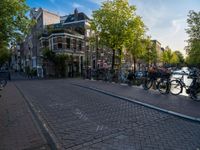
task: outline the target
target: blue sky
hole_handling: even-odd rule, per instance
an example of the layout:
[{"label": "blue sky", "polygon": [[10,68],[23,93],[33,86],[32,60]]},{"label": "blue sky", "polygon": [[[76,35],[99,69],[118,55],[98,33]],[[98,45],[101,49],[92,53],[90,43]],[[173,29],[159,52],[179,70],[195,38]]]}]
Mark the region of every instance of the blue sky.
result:
[{"label": "blue sky", "polygon": [[[200,11],[200,0],[129,0],[130,4],[136,5],[137,9],[137,14],[142,17],[145,24],[149,29],[147,33],[149,35],[151,35],[152,39],[156,39],[161,42],[163,47],[168,46],[174,50],[179,50],[184,53],[184,48],[187,44],[185,41],[188,39],[187,35],[185,32],[185,28],[187,28],[187,23],[186,23],[188,11],[191,10]],[[27,0],[27,4],[31,7],[42,7],[49,10],[59,14],[59,15],[63,15],[73,13],[74,8],[78,8],[79,11],[83,11],[89,16],[91,17],[92,11],[99,8],[103,0]]]}]

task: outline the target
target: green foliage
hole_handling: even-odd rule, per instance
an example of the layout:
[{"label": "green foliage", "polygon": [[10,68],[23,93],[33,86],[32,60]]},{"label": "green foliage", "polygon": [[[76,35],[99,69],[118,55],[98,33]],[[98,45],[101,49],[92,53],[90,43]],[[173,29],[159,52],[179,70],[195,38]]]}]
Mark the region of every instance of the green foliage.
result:
[{"label": "green foliage", "polygon": [[197,66],[199,67],[200,65],[200,12],[190,11],[188,17],[187,21],[188,25],[188,28],[186,30],[189,36],[188,45],[187,49],[188,53],[187,63],[190,65]]},{"label": "green foliage", "polygon": [[133,20],[132,19],[133,23],[133,24],[129,26],[129,28],[127,34],[126,44],[125,45],[128,50],[132,55],[132,56],[136,58],[141,57],[144,53],[145,47],[146,49],[145,45],[144,34],[145,33],[144,29],[144,25],[142,21],[141,21],[139,17],[137,18]]},{"label": "green foliage", "polygon": [[166,47],[165,50],[162,55],[162,59],[161,57],[163,63],[167,64],[171,64],[171,63],[173,56],[172,50],[168,47]]},{"label": "green foliage", "polygon": [[187,27],[186,31],[188,34],[190,39],[188,40],[190,41],[198,39],[200,39],[200,10],[199,12],[191,11],[190,11],[188,15],[187,24],[188,22],[188,29]]},{"label": "green foliage", "polygon": [[0,30],[1,28],[0,35],[0,47],[1,47],[5,46],[3,45],[4,43],[8,44],[9,42],[14,43],[22,39],[21,36],[28,32],[29,27],[32,23],[32,21],[30,21],[26,15],[27,11],[28,13],[29,8],[26,4],[26,1],[24,0],[1,0],[0,3]]},{"label": "green foliage", "polygon": [[175,52],[179,60],[178,65],[180,66],[184,64],[185,62],[183,55],[180,51],[175,51],[174,54]]},{"label": "green foliage", "polygon": [[67,67],[66,62],[70,60],[70,57],[68,55],[64,54],[56,54],[50,50],[48,49],[44,49],[43,52],[43,58],[47,60],[48,61],[52,62],[55,66],[55,72],[57,77],[66,77],[66,70],[67,68],[66,69],[66,65]]},{"label": "green foliage", "polygon": [[[137,32],[137,37],[140,37],[141,32],[143,32],[143,24],[140,18],[141,17],[136,16],[135,12],[136,8],[135,6],[130,6],[128,0],[115,0],[111,1],[107,1],[103,3],[100,9],[93,12],[93,19],[91,23],[91,26],[94,31],[99,35],[100,39],[105,45],[113,50],[113,58],[115,55],[114,51],[118,50],[122,50],[124,46],[124,44],[130,42],[129,38],[136,39],[135,36]],[[138,47],[139,45],[141,48],[141,44],[136,42]],[[112,62],[113,64],[114,62],[114,58]]]},{"label": "green foliage", "polygon": [[66,77],[66,71],[67,67],[66,66],[66,62],[69,58],[68,55],[64,54],[57,54],[55,57],[55,61],[56,73],[58,77]]},{"label": "green foliage", "polygon": [[184,59],[182,53],[180,51],[176,51],[172,52],[172,50],[168,47],[166,47],[164,52],[163,53],[162,58],[162,62],[165,64],[177,66],[181,66],[184,62]]},{"label": "green foliage", "polygon": [[144,49],[145,53],[144,58],[143,59],[147,62],[148,66],[149,64],[153,64],[156,63],[156,62],[158,58],[156,49],[156,45],[152,43],[151,39],[150,38],[149,36],[146,40],[145,38],[145,43],[143,44],[147,45],[145,47],[147,48]]},{"label": "green foliage", "polygon": [[43,58],[54,63],[55,63],[55,53],[47,48],[43,49],[42,52]]},{"label": "green foliage", "polygon": [[149,54],[151,55],[149,57],[151,58],[149,59],[151,64],[155,63],[159,60],[156,48],[156,45],[154,44],[152,44],[152,46],[150,50],[150,52]]},{"label": "green foliage", "polygon": [[173,65],[178,65],[179,61],[180,61],[179,58],[175,52],[172,53],[172,59],[171,57],[170,63]]},{"label": "green foliage", "polygon": [[196,66],[200,66],[200,40],[193,40],[191,43],[189,53],[187,60],[187,63],[190,65]]},{"label": "green foliage", "polygon": [[0,69],[8,60],[9,62],[10,57],[10,53],[8,49],[5,47],[0,47]]}]

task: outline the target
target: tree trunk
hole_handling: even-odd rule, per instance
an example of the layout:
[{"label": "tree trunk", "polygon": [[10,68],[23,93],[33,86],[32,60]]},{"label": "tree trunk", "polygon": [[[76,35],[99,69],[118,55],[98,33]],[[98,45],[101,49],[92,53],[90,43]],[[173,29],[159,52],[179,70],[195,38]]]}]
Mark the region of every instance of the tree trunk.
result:
[{"label": "tree trunk", "polygon": [[119,50],[119,69],[121,69],[121,65],[122,57],[122,50]]},{"label": "tree trunk", "polygon": [[136,71],[136,62],[137,62],[135,57],[133,58],[134,66],[134,74]]},{"label": "tree trunk", "polygon": [[115,62],[115,50],[113,49],[112,64],[112,70],[114,70]]}]

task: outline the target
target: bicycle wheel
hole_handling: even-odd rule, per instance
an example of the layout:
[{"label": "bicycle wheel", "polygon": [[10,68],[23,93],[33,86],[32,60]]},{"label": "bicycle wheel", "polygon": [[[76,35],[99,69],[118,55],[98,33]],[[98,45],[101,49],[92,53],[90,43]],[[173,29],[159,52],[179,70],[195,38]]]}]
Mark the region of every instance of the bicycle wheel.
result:
[{"label": "bicycle wheel", "polygon": [[133,83],[133,85],[140,86],[142,84],[142,80],[138,78],[134,78]]},{"label": "bicycle wheel", "polygon": [[180,95],[178,94],[182,93],[183,87],[180,81],[178,80],[172,80],[170,83],[170,93],[173,95]]},{"label": "bicycle wheel", "polygon": [[200,102],[200,87],[197,88],[199,89],[193,90],[190,91],[190,96],[193,100],[198,101]]},{"label": "bicycle wheel", "polygon": [[6,80],[1,80],[0,83],[0,87],[3,88],[6,86],[7,82]]},{"label": "bicycle wheel", "polygon": [[153,84],[153,80],[149,79],[151,78],[146,78],[147,79],[144,79],[143,83],[143,87],[146,91],[147,90],[151,88]]},{"label": "bicycle wheel", "polygon": [[162,80],[158,82],[157,87],[157,88],[161,94],[168,94],[169,92],[169,86],[170,84],[168,80],[166,79],[162,79]]}]

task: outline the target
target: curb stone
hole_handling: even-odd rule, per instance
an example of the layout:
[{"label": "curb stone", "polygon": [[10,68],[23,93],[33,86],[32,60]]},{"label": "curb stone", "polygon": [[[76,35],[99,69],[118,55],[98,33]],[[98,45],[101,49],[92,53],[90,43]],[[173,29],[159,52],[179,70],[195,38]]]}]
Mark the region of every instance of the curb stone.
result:
[{"label": "curb stone", "polygon": [[77,86],[91,90],[105,94],[109,96],[115,97],[116,98],[120,98],[120,99],[128,101],[139,105],[152,109],[165,113],[175,116],[180,118],[185,119],[199,123],[200,123],[200,118],[198,118],[186,115],[172,111],[165,109],[160,108],[156,106],[153,106],[153,105],[141,102],[135,99],[135,100],[133,99],[118,95],[111,92],[103,91],[105,90],[100,90],[100,89],[89,86],[89,87],[73,83],[72,84],[72,85]]}]

